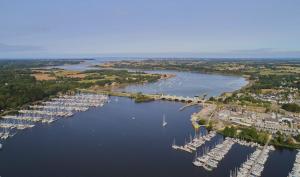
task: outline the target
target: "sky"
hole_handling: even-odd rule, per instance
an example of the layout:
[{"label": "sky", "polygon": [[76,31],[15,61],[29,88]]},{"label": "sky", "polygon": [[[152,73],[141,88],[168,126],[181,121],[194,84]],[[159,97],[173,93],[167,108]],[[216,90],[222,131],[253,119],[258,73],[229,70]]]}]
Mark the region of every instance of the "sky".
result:
[{"label": "sky", "polygon": [[162,0],[21,0],[0,0],[0,58],[37,58],[98,57],[108,56],[145,57],[252,57],[300,57],[300,0],[294,0]]}]

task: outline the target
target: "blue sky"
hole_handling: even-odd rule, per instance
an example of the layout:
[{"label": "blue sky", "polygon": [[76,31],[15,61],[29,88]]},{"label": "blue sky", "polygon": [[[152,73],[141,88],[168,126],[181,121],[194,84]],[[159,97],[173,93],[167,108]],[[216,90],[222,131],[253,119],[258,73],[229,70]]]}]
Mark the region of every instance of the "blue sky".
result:
[{"label": "blue sky", "polygon": [[124,56],[138,56],[155,57],[159,56],[186,57],[300,57],[300,1],[296,0],[205,0],[102,0],[0,0],[0,58],[27,58],[50,57],[79,57]]}]

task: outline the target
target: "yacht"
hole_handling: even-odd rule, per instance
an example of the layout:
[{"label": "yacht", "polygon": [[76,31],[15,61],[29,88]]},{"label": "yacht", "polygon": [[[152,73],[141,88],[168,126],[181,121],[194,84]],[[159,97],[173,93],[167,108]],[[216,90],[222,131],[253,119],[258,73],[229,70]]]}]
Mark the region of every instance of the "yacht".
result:
[{"label": "yacht", "polygon": [[167,124],[166,120],[165,119],[165,115],[163,115],[163,121],[162,125],[164,128]]}]

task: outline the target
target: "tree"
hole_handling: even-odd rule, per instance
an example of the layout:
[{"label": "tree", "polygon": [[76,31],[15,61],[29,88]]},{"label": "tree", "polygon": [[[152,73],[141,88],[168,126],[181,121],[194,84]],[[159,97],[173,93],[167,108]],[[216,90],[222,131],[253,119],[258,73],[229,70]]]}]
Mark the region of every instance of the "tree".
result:
[{"label": "tree", "polygon": [[224,136],[233,137],[235,137],[237,133],[237,131],[233,126],[231,127],[226,126],[224,130],[223,131]]},{"label": "tree", "polygon": [[284,104],[282,105],[282,109],[283,109],[287,111],[294,112],[298,112],[296,113],[300,112],[300,106],[298,104],[294,103],[286,103],[288,104]]}]

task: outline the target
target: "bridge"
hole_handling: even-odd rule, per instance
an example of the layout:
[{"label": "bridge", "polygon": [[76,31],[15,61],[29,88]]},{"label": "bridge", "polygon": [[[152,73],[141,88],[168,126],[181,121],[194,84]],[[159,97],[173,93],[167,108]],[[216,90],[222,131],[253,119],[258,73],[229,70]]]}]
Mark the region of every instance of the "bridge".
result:
[{"label": "bridge", "polygon": [[170,95],[163,95],[163,94],[158,97],[158,98],[162,100],[174,101],[178,102],[191,103],[204,103],[205,101],[206,100],[199,98],[201,97],[186,97],[182,96]]},{"label": "bridge", "polygon": [[[205,103],[205,99],[203,99],[200,97],[188,97],[172,95],[156,94],[151,94],[141,93],[145,96],[147,96],[156,100],[162,100],[180,102],[187,103],[192,105],[195,104],[201,103]],[[114,96],[129,97],[131,97],[136,94],[138,93],[125,92],[109,91],[101,91],[103,90],[97,91],[93,91],[89,90],[81,89],[82,92],[89,92],[108,95]]]}]

